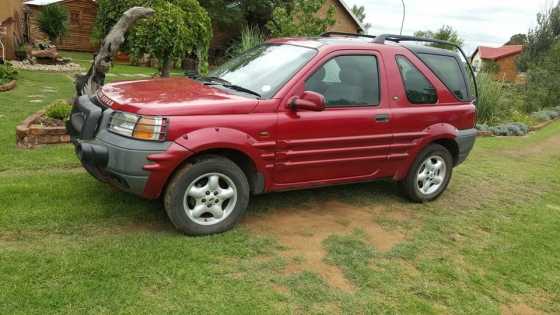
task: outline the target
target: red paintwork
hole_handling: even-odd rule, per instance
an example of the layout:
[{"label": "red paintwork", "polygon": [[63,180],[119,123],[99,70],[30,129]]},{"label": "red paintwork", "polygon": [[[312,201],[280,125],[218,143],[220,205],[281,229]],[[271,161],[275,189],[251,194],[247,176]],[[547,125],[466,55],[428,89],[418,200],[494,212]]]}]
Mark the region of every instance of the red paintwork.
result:
[{"label": "red paintwork", "polygon": [[[158,198],[170,176],[179,165],[190,157],[212,149],[225,149],[236,150],[248,156],[265,179],[265,191],[272,191],[311,187],[330,184],[373,180],[388,177],[398,180],[404,178],[417,153],[429,143],[442,139],[454,139],[460,129],[475,128],[475,105],[457,99],[431,71],[407,49],[397,45],[383,45],[361,42],[338,42],[319,47],[314,40],[288,38],[271,40],[275,43],[287,43],[317,48],[319,53],[283,86],[272,99],[258,100],[237,96],[186,78],[163,79],[117,83],[104,87],[102,93],[114,102],[113,109],[149,115],[160,115],[169,117],[168,140],[176,142],[167,152],[149,157],[154,163],[146,165],[144,169],[152,171],[144,196],[148,198]],[[381,96],[380,105],[375,107],[328,108],[323,111],[291,111],[288,106],[293,97],[302,97],[305,79],[327,60],[341,54],[375,54],[379,61]],[[418,67],[437,89],[439,102],[435,105],[413,105],[408,102],[395,59],[395,55],[404,55]],[[389,123],[380,123],[375,120],[376,114],[390,114]]]}]

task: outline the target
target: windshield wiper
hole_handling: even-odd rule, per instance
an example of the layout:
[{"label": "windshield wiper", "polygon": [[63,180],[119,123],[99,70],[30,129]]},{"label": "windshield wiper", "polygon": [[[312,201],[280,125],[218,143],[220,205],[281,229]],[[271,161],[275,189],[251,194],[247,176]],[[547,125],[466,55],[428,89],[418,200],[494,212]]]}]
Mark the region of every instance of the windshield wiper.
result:
[{"label": "windshield wiper", "polygon": [[235,85],[228,82],[225,80],[222,79],[204,83],[207,85],[219,85],[227,88],[246,93],[254,95],[260,98],[262,97],[259,93],[243,87],[241,86]]}]

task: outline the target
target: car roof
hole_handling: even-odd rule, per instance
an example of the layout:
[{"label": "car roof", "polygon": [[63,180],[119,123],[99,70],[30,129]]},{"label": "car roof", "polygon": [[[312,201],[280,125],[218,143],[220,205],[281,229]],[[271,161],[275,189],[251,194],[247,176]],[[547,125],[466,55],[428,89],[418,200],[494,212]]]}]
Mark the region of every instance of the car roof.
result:
[{"label": "car roof", "polygon": [[374,43],[372,38],[365,37],[335,36],[330,36],[328,37],[291,37],[271,39],[266,43],[279,44],[288,44],[317,49],[344,47],[343,48],[354,47],[360,49],[365,49],[374,47],[378,49],[382,49],[391,47],[392,49],[399,48],[411,50],[415,53],[426,53],[444,55],[456,57],[458,55],[454,52],[449,50],[427,46],[419,44],[404,44],[388,41],[384,44]]}]

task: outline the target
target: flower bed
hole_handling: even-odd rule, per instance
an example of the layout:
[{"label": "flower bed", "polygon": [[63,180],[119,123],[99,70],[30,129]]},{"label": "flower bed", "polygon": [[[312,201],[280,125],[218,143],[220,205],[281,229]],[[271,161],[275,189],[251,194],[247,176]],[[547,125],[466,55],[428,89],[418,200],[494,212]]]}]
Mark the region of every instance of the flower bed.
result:
[{"label": "flower bed", "polygon": [[50,144],[61,144],[70,142],[70,138],[67,132],[63,121],[45,117],[45,110],[41,110],[24,120],[16,129],[17,146],[20,148],[26,148],[28,149]]},{"label": "flower bed", "polygon": [[477,125],[478,135],[482,137],[495,136],[522,136],[526,135],[531,131],[535,131],[543,128],[547,126],[551,123],[560,118],[560,106],[554,108],[548,109],[533,113],[530,116],[534,124],[529,125],[522,123],[506,123],[495,126],[490,126],[483,124]]}]

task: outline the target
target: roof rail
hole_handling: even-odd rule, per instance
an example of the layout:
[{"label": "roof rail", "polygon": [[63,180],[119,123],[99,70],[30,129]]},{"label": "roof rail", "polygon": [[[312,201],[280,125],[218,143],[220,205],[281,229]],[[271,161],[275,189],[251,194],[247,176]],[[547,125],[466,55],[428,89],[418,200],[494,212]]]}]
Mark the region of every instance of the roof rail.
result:
[{"label": "roof rail", "polygon": [[366,38],[375,39],[376,37],[377,36],[362,34],[355,33],[339,32],[333,31],[331,32],[325,32],[321,34],[320,33],[320,37],[342,36],[353,37],[362,37]]},{"label": "roof rail", "polygon": [[479,96],[478,85],[476,80],[476,76],[473,69],[468,57],[460,46],[454,43],[447,41],[435,39],[417,37],[413,36],[399,35],[387,34],[383,34],[378,36],[374,39],[373,43],[379,44],[383,44],[388,41],[399,43],[403,41],[416,42],[422,42],[435,43],[444,45],[448,45],[456,48],[461,54],[465,60],[467,64],[473,79],[474,83],[475,93],[477,101]]}]

